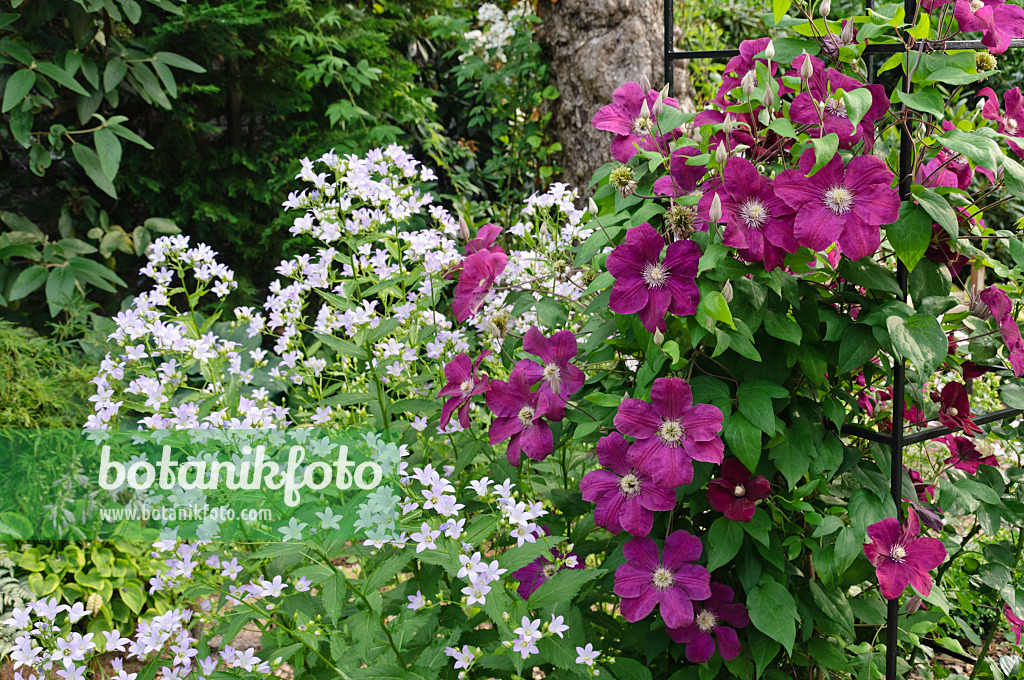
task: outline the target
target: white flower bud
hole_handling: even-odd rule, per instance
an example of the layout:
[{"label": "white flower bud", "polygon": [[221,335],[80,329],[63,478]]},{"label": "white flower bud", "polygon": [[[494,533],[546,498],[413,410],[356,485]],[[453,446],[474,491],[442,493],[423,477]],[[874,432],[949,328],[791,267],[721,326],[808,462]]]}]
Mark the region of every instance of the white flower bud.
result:
[{"label": "white flower bud", "polygon": [[804,59],[800,68],[800,77],[806,80],[811,78],[813,74],[813,64],[810,56],[804,50],[803,53]]},{"label": "white flower bud", "polygon": [[765,95],[763,101],[764,106],[768,108],[772,108],[775,102],[775,96],[771,87],[769,85],[766,89]]},{"label": "white flower bud", "polygon": [[731,134],[735,127],[734,122],[730,114],[727,113],[724,120],[722,125],[722,129],[727,135]]},{"label": "white flower bud", "polygon": [[669,97],[669,93],[670,85],[666,83],[660,92],[661,97],[663,98],[667,98]]},{"label": "white flower bud", "polygon": [[459,232],[460,238],[467,241],[470,240],[470,233],[467,224],[464,218],[460,214],[459,219]]},{"label": "white flower bud", "polygon": [[599,209],[596,203],[591,196],[588,200],[588,208],[591,218],[597,218],[599,211]]},{"label": "white flower bud", "polygon": [[847,45],[853,44],[855,40],[855,23],[850,19],[842,28],[840,35],[840,42]]},{"label": "white flower bud", "polygon": [[754,70],[751,70],[746,73],[741,80],[741,87],[745,96],[750,97],[756,87],[756,75]]},{"label": "white flower bud", "polygon": [[645,94],[651,90],[652,88],[651,82],[646,74],[642,74],[640,80],[640,84],[642,89]]},{"label": "white flower bud", "polygon": [[827,17],[831,10],[831,0],[822,0],[819,6],[819,12],[822,17]]},{"label": "white flower bud", "polygon": [[775,50],[774,45],[772,40],[770,40],[765,50],[765,54],[766,58],[770,61],[774,59],[775,55]]},{"label": "white flower bud", "polygon": [[724,286],[722,291],[722,295],[726,302],[729,303],[733,300],[733,289],[731,281],[727,281]]},{"label": "white flower bud", "polygon": [[662,96],[660,92],[652,108],[652,113],[655,118],[659,117],[663,109],[663,101]]},{"label": "white flower bud", "polygon": [[721,221],[723,214],[720,196],[717,192],[713,198],[712,203],[709,209],[709,220],[716,223]]},{"label": "white flower bud", "polygon": [[649,119],[651,114],[649,106],[646,97],[642,104],[640,115],[640,119]]},{"label": "white flower bud", "polygon": [[660,329],[656,329],[653,338],[655,344],[660,347],[663,343],[665,339]]},{"label": "white flower bud", "polygon": [[720,142],[715,152],[715,160],[719,167],[724,166],[729,156],[728,151],[725,146],[724,142]]}]

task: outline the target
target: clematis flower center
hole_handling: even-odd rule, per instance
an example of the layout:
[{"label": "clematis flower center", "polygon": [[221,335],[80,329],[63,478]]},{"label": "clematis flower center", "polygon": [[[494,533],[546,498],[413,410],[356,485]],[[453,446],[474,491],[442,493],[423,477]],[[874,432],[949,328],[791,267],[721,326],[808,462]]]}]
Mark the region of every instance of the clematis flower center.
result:
[{"label": "clematis flower center", "polygon": [[620,491],[623,497],[628,498],[634,498],[640,494],[641,488],[641,484],[640,480],[633,472],[629,472],[619,480],[619,485]]},{"label": "clematis flower center", "polygon": [[641,116],[634,120],[632,129],[635,134],[640,137],[644,137],[653,136],[654,128],[654,121],[649,117]]},{"label": "clematis flower center", "polygon": [[669,272],[665,270],[664,266],[659,263],[657,264],[648,264],[643,271],[642,277],[649,288],[659,289],[665,286],[670,276]]},{"label": "clematis flower center", "polygon": [[657,590],[665,590],[673,586],[675,581],[673,572],[660,565],[652,574],[652,583]]},{"label": "clematis flower center", "polygon": [[824,192],[823,199],[827,208],[837,215],[842,215],[848,212],[852,209],[854,196],[850,190],[843,186],[834,186]]},{"label": "clematis flower center", "polygon": [[743,485],[737,484],[733,490],[733,495],[738,498],[745,496],[746,490]]},{"label": "clematis flower center", "polygon": [[475,386],[474,381],[469,378],[461,383],[460,388],[461,393],[465,396],[470,394],[473,390]]},{"label": "clematis flower center", "polygon": [[1013,135],[1017,134],[1018,126],[1018,122],[1013,118],[1005,118],[1004,121],[1004,126],[1007,133]]},{"label": "clematis flower center", "polygon": [[716,628],[718,624],[717,618],[712,611],[705,610],[698,613],[695,617],[695,622],[700,631],[709,632]]},{"label": "clematis flower center", "polygon": [[970,9],[972,13],[976,13],[979,10],[984,6],[983,0],[971,0],[970,5]]},{"label": "clematis flower center", "polygon": [[561,385],[560,368],[558,365],[546,365],[543,371],[543,380],[548,383],[553,394],[558,395],[560,392]]},{"label": "clematis flower center", "polygon": [[832,115],[844,118],[849,118],[844,99],[838,99],[830,97],[824,104],[824,110],[827,115]]},{"label": "clematis flower center", "polygon": [[665,420],[659,427],[657,433],[663,444],[670,446],[676,446],[681,440],[685,438],[685,429],[679,421],[675,420]]},{"label": "clematis flower center", "polygon": [[528,405],[524,405],[518,414],[518,418],[523,428],[532,426],[532,422],[535,414],[535,409]]},{"label": "clematis flower center", "polygon": [[947,410],[947,414],[952,417],[954,417],[958,416],[958,410],[956,407],[950,406]]},{"label": "clematis flower center", "polygon": [[766,206],[758,199],[749,199],[744,202],[740,208],[739,213],[742,220],[749,228],[760,230],[770,216]]},{"label": "clematis flower center", "polygon": [[896,544],[891,550],[890,555],[892,559],[898,562],[903,562],[907,554],[905,549],[902,545]]},{"label": "clematis flower center", "polygon": [[542,569],[542,573],[545,579],[550,579],[557,573],[558,569],[556,565],[552,563],[549,563],[544,565]]}]

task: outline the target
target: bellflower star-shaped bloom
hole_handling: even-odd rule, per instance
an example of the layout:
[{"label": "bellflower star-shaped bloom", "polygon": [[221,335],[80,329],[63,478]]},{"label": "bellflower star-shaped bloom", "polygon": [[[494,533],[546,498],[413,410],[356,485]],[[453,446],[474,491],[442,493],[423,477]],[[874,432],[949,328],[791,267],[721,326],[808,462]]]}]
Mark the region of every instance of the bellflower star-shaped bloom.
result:
[{"label": "bellflower star-shaped bloom", "polygon": [[609,305],[612,311],[621,314],[638,314],[645,329],[652,333],[656,330],[667,331],[666,312],[685,317],[696,312],[700,296],[695,280],[701,252],[700,247],[692,241],[675,241],[668,246],[663,260],[661,255],[665,245],[664,238],[647,222],[627,231],[624,241],[613,250],[606,260],[606,267],[615,278],[612,288]]},{"label": "bellflower star-shaped bloom", "polygon": [[955,429],[963,429],[964,433],[970,436],[981,432],[980,428],[971,420],[969,396],[965,385],[961,383],[950,382],[943,387],[940,393],[932,393],[930,397],[932,401],[940,405],[939,420],[942,425]]},{"label": "bellflower star-shaped bloom", "polygon": [[506,455],[512,466],[519,466],[522,453],[535,460],[544,460],[553,450],[553,434],[548,423],[542,417],[548,409],[548,396],[531,390],[532,383],[523,371],[513,370],[508,382],[495,379],[491,381],[486,397],[487,405],[496,416],[489,429],[489,441],[492,446],[509,438]]},{"label": "bellflower star-shaped bloom", "polygon": [[598,459],[603,468],[589,472],[581,479],[580,488],[584,500],[597,503],[594,514],[596,524],[616,534],[624,529],[633,536],[647,536],[652,530],[654,511],[670,511],[675,507],[676,499],[674,489],[663,487],[654,479],[635,469],[628,459],[627,454],[629,446],[621,434],[614,432],[599,440],[596,447]]},{"label": "bellflower star-shaped bloom", "polygon": [[[790,109],[791,122],[811,126],[808,131],[813,136],[822,137],[830,133],[836,133],[839,138],[839,147],[845,149],[852,148],[858,141],[864,141],[866,151],[870,152],[874,139],[874,121],[879,120],[888,112],[890,104],[883,85],[867,85],[830,67],[815,57],[801,54],[793,60],[793,68],[798,74],[805,59],[811,59],[814,72],[808,80],[806,89],[795,97]],[[865,88],[871,93],[872,104],[856,128],[850,122],[844,98],[836,93],[840,90],[846,93]]]},{"label": "bellflower star-shaped bloom", "polygon": [[951,456],[945,460],[945,464],[973,475],[977,473],[980,465],[998,466],[998,460],[994,455],[984,456],[976,447],[973,441],[964,437],[950,435],[940,439],[950,450]]},{"label": "bellflower star-shaped bloom", "polygon": [[629,460],[644,474],[671,488],[690,483],[693,478],[693,460],[721,464],[724,454],[724,445],[719,435],[722,429],[723,415],[718,407],[707,404],[693,404],[690,385],[680,378],[660,378],[654,381],[651,391],[652,404],[639,399],[626,399],[619,406],[614,423],[619,432],[637,439],[629,450]]},{"label": "bellflower star-shaped bloom", "polygon": [[945,560],[947,554],[944,546],[940,540],[928,537],[920,537],[920,524],[916,511],[910,507],[907,521],[902,527],[896,518],[890,517],[868,527],[867,534],[872,542],[864,545],[865,555],[875,567],[882,594],[888,600],[897,599],[909,585],[913,585],[920,595],[927,596],[932,588],[932,578],[928,572],[937,567]]},{"label": "bellflower star-shaped bloom", "polygon": [[762,475],[753,478],[746,466],[737,458],[730,458],[721,465],[721,476],[708,482],[707,498],[713,509],[722,513],[730,521],[750,522],[756,511],[756,502],[768,497],[771,493],[769,481]]},{"label": "bellflower star-shaped bloom", "polygon": [[[978,96],[987,99],[982,109],[983,118],[996,122],[998,132],[1011,136],[1024,135],[1024,101],[1019,86],[1007,91],[1003,95],[1004,109],[1000,107],[999,97],[992,88],[985,87],[979,91]],[[1019,156],[1024,156],[1024,148],[1015,141],[1007,140],[1008,145]]]},{"label": "bellflower star-shaped bloom", "polygon": [[[645,150],[668,152],[668,143],[675,135],[674,131],[662,130],[660,137],[656,118],[651,111],[660,94],[654,90],[650,90],[645,94],[640,84],[632,81],[625,83],[613,92],[613,104],[602,107],[593,117],[592,124],[596,129],[616,133],[616,137],[611,144],[611,155],[620,162],[627,163],[637,152],[636,145]],[[663,106],[678,108],[678,100],[667,97],[662,99]]]},{"label": "bellflower star-shaped bloom", "polygon": [[956,0],[954,14],[960,31],[965,33],[982,31],[982,42],[992,54],[999,54],[1006,51],[1012,39],[1024,36],[1024,9],[1016,5],[1006,3],[1006,0]]},{"label": "bellflower star-shaped bloom", "polygon": [[540,358],[542,364],[525,358],[517,362],[515,370],[523,373],[530,384],[541,381],[537,393],[547,397],[547,418],[552,421],[560,421],[564,417],[565,405],[570,397],[581,388],[585,380],[584,372],[570,362],[578,355],[578,347],[576,338],[572,331],[562,330],[555,333],[549,338],[545,338],[537,327],[533,326],[526,333],[522,346],[525,351]]},{"label": "bellflower star-shaped bloom", "polygon": [[730,587],[717,583],[711,583],[711,597],[697,604],[693,623],[688,626],[679,628],[668,628],[667,632],[674,641],[686,645],[685,652],[687,660],[693,663],[704,663],[710,660],[716,650],[716,641],[719,654],[725,661],[737,658],[743,649],[735,629],[747,627],[750,621],[746,607],[742,604],[734,602],[734,592]]},{"label": "bellflower star-shaped bloom", "polygon": [[797,243],[817,251],[822,251],[837,241],[843,253],[854,260],[872,255],[879,250],[881,241],[880,228],[898,220],[900,203],[897,191],[890,186],[894,177],[880,158],[873,156],[856,156],[846,168],[838,154],[812,177],[807,177],[815,163],[815,152],[809,149],[802,154],[798,170],[792,169],[781,172],[774,182],[775,192],[797,211],[794,228]]},{"label": "bellflower star-shaped bloom", "polygon": [[440,396],[450,397],[443,406],[440,424],[441,429],[446,428],[457,408],[458,410],[458,422],[463,429],[468,428],[470,423],[468,413],[471,397],[485,393],[488,389],[488,378],[479,376],[479,370],[482,360],[492,352],[484,350],[474,362],[464,353],[458,355],[444,367],[444,374],[449,383],[440,390]]},{"label": "bellflower star-shaped bloom", "polygon": [[684,530],[677,530],[668,536],[661,556],[654,540],[646,537],[634,538],[624,544],[623,549],[626,560],[615,572],[614,593],[623,598],[620,607],[625,620],[632,622],[642,620],[658,605],[667,628],[682,628],[691,625],[694,620],[693,602],[707,599],[711,596],[710,575],[707,569],[694,563],[699,559],[702,549],[701,540]]},{"label": "bellflower star-shaped bloom", "polygon": [[528,600],[531,594],[544,583],[560,571],[566,569],[584,569],[586,564],[578,554],[571,552],[565,555],[561,565],[557,563],[564,557],[557,548],[552,548],[552,560],[542,555],[529,564],[512,573],[512,577],[521,583],[516,590],[524,600]]},{"label": "bellflower star-shaped bloom", "polygon": [[723,191],[719,194],[726,225],[723,241],[725,245],[737,248],[741,259],[750,262],[763,262],[766,270],[770,271],[782,265],[786,253],[794,253],[797,249],[797,243],[794,237],[794,209],[785,201],[776,195],[771,180],[762,177],[752,163],[744,158],[732,157],[727,162],[724,169]]},{"label": "bellflower star-shaped bloom", "polygon": [[1012,313],[1012,304],[1010,298],[1000,288],[990,287],[980,293],[980,300],[989,307],[998,325],[1001,336],[1008,350],[1009,360],[1015,377],[1019,378],[1024,376],[1024,340],[1019,327]]},{"label": "bellflower star-shaped bloom", "polygon": [[489,250],[480,250],[466,258],[463,262],[455,290],[452,308],[456,320],[461,323],[477,313],[481,308],[497,277],[501,275],[507,264],[507,255],[499,248],[496,253]]}]

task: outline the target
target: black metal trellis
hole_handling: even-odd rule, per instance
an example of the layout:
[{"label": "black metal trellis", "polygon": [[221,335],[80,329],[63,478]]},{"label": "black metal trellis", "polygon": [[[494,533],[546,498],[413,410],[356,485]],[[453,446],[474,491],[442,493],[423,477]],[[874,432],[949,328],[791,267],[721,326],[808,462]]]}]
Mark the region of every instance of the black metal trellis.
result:
[{"label": "black metal trellis", "polygon": [[[888,434],[853,425],[844,425],[841,433],[889,446],[891,452],[890,489],[899,522],[903,522],[902,500],[903,452],[907,446],[941,437],[954,432],[953,428],[943,427],[930,428],[912,433],[905,433],[905,409],[906,365],[904,360],[894,360],[893,377],[893,404],[892,433]],[[729,58],[740,54],[739,48],[725,49],[679,51],[675,49],[674,0],[664,0],[664,72],[669,94],[674,91],[674,62],[683,59],[704,59]],[[898,194],[901,202],[909,199],[912,194],[913,142],[908,125],[904,124],[900,130],[900,139],[898,177]],[[897,659],[899,598],[887,602],[886,639],[886,680],[897,680]],[[929,42],[929,50],[988,49],[978,40],[950,40]],[[906,53],[908,49],[903,43],[867,44],[864,55]],[[978,425],[999,421],[1023,413],[1020,409],[1000,409],[972,419]],[[903,301],[908,299],[908,270],[898,258],[896,275]],[[905,17],[912,22],[917,9],[917,0],[904,0]],[[903,85],[905,94],[913,91],[912,78],[905,77]],[[1013,39],[1009,48],[1024,48],[1024,39]],[[866,8],[872,7],[872,0],[866,0]]]}]

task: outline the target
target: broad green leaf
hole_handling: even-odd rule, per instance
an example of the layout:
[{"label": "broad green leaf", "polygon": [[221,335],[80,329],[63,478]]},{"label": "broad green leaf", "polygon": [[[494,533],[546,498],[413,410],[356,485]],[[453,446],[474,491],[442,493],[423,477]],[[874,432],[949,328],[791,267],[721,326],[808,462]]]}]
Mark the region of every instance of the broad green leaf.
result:
[{"label": "broad green leaf", "polygon": [[905,201],[901,206],[899,219],[893,224],[886,227],[886,235],[897,256],[907,266],[908,270],[912,270],[924,255],[930,243],[932,234],[932,219],[925,210]]},{"label": "broad green leaf", "polygon": [[762,433],[760,429],[748,421],[742,414],[735,412],[729,416],[724,428],[723,435],[726,443],[729,447],[731,452],[750,470],[756,469],[759,461],[762,449]]},{"label": "broad green leaf", "polygon": [[999,162],[1003,155],[995,141],[991,139],[983,137],[976,133],[969,133],[956,129],[945,133],[935,138],[938,142],[951,151],[962,154],[976,163],[980,166],[993,172],[998,172]]},{"label": "broad green leaf", "polygon": [[848,118],[851,125],[855,128],[857,127],[870,108],[873,102],[873,98],[871,90],[867,87],[859,88],[843,93],[844,102]]},{"label": "broad green leaf", "polygon": [[701,304],[705,313],[714,320],[727,324],[735,329],[735,325],[728,304],[721,293],[717,291],[712,292],[702,297]]},{"label": "broad green leaf", "polygon": [[807,177],[812,177],[822,168],[829,163],[838,151],[839,139],[837,133],[829,133],[823,137],[817,138],[813,138],[809,140],[814,149],[815,155],[815,163]]},{"label": "broad green leaf", "polygon": [[52,268],[47,278],[45,289],[46,297],[51,316],[55,316],[71,302],[75,286],[75,279],[74,272],[67,266],[61,266]]},{"label": "broad green leaf", "polygon": [[113,57],[106,65],[103,76],[103,88],[105,92],[111,92],[119,85],[126,75],[128,70],[127,64],[119,57]]},{"label": "broad green leaf", "polygon": [[13,74],[7,81],[5,86],[2,107],[0,107],[0,113],[6,113],[23,100],[26,95],[30,92],[35,83],[36,77],[34,70],[24,69],[20,69]]},{"label": "broad green leaf", "polygon": [[782,313],[769,310],[765,313],[764,322],[764,326],[769,335],[774,337],[796,345],[800,345],[802,338],[802,329],[798,323]]},{"label": "broad green leaf", "polygon": [[786,15],[792,4],[792,0],[772,0],[772,10],[775,23],[779,23],[785,15]]},{"label": "broad green leaf", "polygon": [[724,517],[719,517],[711,525],[706,543],[708,559],[707,569],[713,572],[718,568],[727,564],[738,554],[743,542],[744,533],[741,523],[732,521]]},{"label": "broad green leaf", "polygon": [[921,377],[928,377],[945,359],[948,348],[948,340],[939,323],[932,315],[916,314],[905,320],[897,314],[888,318],[886,324],[894,349],[913,363]]},{"label": "broad green leaf", "polygon": [[80,84],[63,69],[50,62],[41,61],[37,63],[37,70],[45,76],[54,80],[65,87],[82,96],[88,96],[89,94]]},{"label": "broad green leaf", "polygon": [[912,93],[898,91],[898,96],[901,102],[910,108],[921,112],[928,113],[938,119],[942,119],[944,115],[945,102],[938,90],[933,87],[928,87]]},{"label": "broad green leaf", "polygon": [[167,65],[197,73],[205,73],[206,69],[189,59],[178,54],[167,52],[158,52],[153,55],[154,60]]},{"label": "broad green leaf", "polygon": [[858,369],[870,360],[877,353],[879,346],[873,335],[871,328],[863,324],[855,324],[849,328],[840,341],[839,356],[839,373],[844,374]]},{"label": "broad green leaf", "polygon": [[891,272],[869,258],[852,261],[844,258],[840,263],[839,269],[840,275],[850,283],[877,291],[887,292],[896,295],[903,295],[895,276]]},{"label": "broad green leaf", "polygon": [[106,128],[102,128],[94,132],[94,141],[101,168],[105,176],[112,182],[116,176],[119,168],[122,152],[121,144],[114,132]]},{"label": "broad green leaf", "polygon": [[788,652],[792,653],[796,632],[796,621],[798,617],[795,600],[787,588],[773,580],[763,577],[762,582],[748,594],[747,605],[752,624],[760,631],[783,646]]},{"label": "broad green leaf", "polygon": [[73,144],[72,151],[74,156],[93,183],[105,193],[113,198],[117,198],[116,190],[111,182],[107,177],[103,170],[97,153],[91,148],[82,143]]},{"label": "broad green leaf", "polygon": [[788,395],[788,391],[776,384],[761,380],[741,383],[737,391],[737,399],[739,412],[752,424],[770,436],[775,434],[776,428],[772,397],[782,398]]},{"label": "broad green leaf", "polygon": [[15,280],[7,297],[11,301],[15,301],[23,298],[37,290],[47,280],[48,269],[42,265],[32,265],[20,273]]},{"label": "broad green leaf", "polygon": [[955,239],[959,237],[959,227],[956,213],[947,200],[931,189],[923,188],[915,194],[920,206],[927,212],[929,216],[947,232],[951,238]]}]

